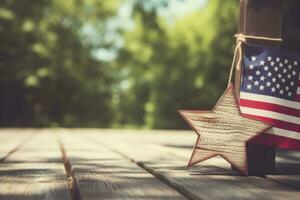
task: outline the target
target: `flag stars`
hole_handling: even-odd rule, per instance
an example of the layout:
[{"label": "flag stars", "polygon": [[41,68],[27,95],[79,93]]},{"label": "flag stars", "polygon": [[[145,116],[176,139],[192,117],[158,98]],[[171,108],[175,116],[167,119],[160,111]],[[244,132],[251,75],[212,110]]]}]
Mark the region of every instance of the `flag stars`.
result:
[{"label": "flag stars", "polygon": [[276,86],[277,90],[278,89],[280,88],[280,84],[277,83]]},{"label": "flag stars", "polygon": [[288,85],[287,87],[286,85],[285,90],[288,91],[289,89]]},{"label": "flag stars", "polygon": [[273,93],[276,91],[275,87],[272,87],[271,90]]},{"label": "flag stars", "polygon": [[248,90],[251,90],[252,89],[252,85],[250,84],[248,84],[247,87]]},{"label": "flag stars", "polygon": [[270,64],[272,65],[270,66],[272,66],[276,65],[275,64],[272,60]]},{"label": "flag stars", "polygon": [[269,67],[267,66],[265,66],[264,69],[266,71],[268,71]]},{"label": "flag stars", "polygon": [[272,73],[270,72],[268,72],[267,76],[270,77],[272,76]]},{"label": "flag stars", "polygon": [[265,57],[261,56],[252,55],[250,57],[250,61],[245,67],[249,70],[244,77],[246,82],[243,88],[249,92],[259,92],[260,94],[271,95],[279,95],[280,98],[287,98],[289,99],[293,97],[293,91],[297,86],[297,82],[295,82],[296,77],[298,73],[297,69],[298,61],[285,57],[279,57],[281,56],[275,57],[270,55]]},{"label": "flag stars", "polygon": [[296,66],[298,65],[298,62],[296,61],[295,60],[293,64]]},{"label": "flag stars", "polygon": [[263,91],[264,90],[264,86],[262,85],[258,88]]}]

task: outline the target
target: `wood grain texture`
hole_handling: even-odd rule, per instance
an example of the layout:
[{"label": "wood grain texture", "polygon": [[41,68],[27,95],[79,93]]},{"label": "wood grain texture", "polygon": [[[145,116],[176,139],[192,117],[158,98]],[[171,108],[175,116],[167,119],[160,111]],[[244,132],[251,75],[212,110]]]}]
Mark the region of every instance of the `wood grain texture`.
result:
[{"label": "wood grain texture", "polygon": [[[55,136],[47,131],[39,131],[35,136],[22,146],[21,146],[19,150],[12,154],[0,164],[0,199],[11,200],[42,200],[40,199],[49,200],[66,200],[70,199],[69,190],[68,190],[64,166],[61,157],[61,153],[57,142]],[[20,136],[16,133],[16,137]]]},{"label": "wood grain texture", "polygon": [[101,199],[179,199],[187,199],[175,190],[162,183],[146,171],[139,167],[135,164],[116,153],[104,147],[85,139],[84,134],[75,136],[74,134],[70,135],[61,133],[58,133],[64,146],[65,150],[70,162],[79,190],[81,198],[86,200],[99,199],[101,196]]},{"label": "wood grain texture", "polygon": [[34,131],[30,130],[24,131],[26,130],[21,131],[17,129],[2,129],[0,133],[0,162],[2,162],[8,157],[15,152],[31,138],[29,137],[32,137],[34,133]]},{"label": "wood grain texture", "polygon": [[[241,175],[236,171],[230,170],[230,164],[225,160],[219,156],[214,157],[210,159],[200,163],[196,165],[191,168],[187,168],[186,164],[189,160],[196,137],[193,131],[170,131],[150,130],[152,131],[143,130],[141,135],[140,131],[134,130],[127,130],[126,134],[122,134],[122,132],[110,130],[111,131],[104,131],[105,137],[101,137],[101,141],[105,144],[106,143],[110,146],[111,141],[115,141],[119,145],[123,145],[128,146],[132,145],[142,150],[145,149],[147,155],[144,159],[152,161],[164,159],[168,157],[172,158],[172,163],[167,163],[163,168],[179,168],[187,171],[192,174],[201,174],[206,175],[210,174],[219,175]],[[87,138],[92,137],[89,142],[94,142],[100,139],[97,133],[90,132],[87,134]],[[141,150],[141,154],[145,153]],[[96,137],[94,140],[92,136]],[[157,163],[161,165],[160,161]]]},{"label": "wood grain texture", "polygon": [[[216,157],[203,162],[192,168],[186,168],[186,163],[196,136],[190,131],[113,130],[99,129],[61,129],[59,134],[63,135],[63,141],[67,141],[66,147],[70,148],[69,152],[73,152],[73,157],[69,154],[69,159],[74,161],[73,170],[81,183],[82,199],[102,199],[103,190],[108,192],[103,197],[110,199],[130,199],[139,196],[135,199],[161,199],[160,197],[167,199],[172,199],[174,190],[178,190],[189,199],[288,199],[295,200],[299,199],[300,191],[297,187],[299,173],[299,152],[279,151],[277,159],[278,169],[277,174],[269,178],[253,177],[243,177],[234,171],[230,171],[230,165],[223,159]],[[45,129],[42,134],[37,134],[32,138],[21,148],[0,164],[0,199],[68,199],[69,195],[66,183],[65,176],[58,145],[51,131]],[[12,134],[6,136],[8,142],[10,137],[15,138]],[[137,165],[141,171],[136,175]],[[21,134],[24,130],[18,130],[16,134]],[[123,187],[124,182],[132,183]],[[122,195],[129,192],[135,195]],[[156,178],[147,173],[155,174]],[[165,185],[172,185],[172,189]],[[169,190],[164,190],[165,186]]]},{"label": "wood grain texture", "polygon": [[276,167],[275,174],[269,175],[267,175],[267,177],[284,184],[289,185],[296,188],[300,190],[300,152],[298,151],[291,151],[279,149],[277,149],[276,163]]},{"label": "wood grain texture", "polygon": [[[215,171],[203,171],[203,167],[187,169],[185,166],[188,157],[183,158],[177,155],[177,150],[183,148],[187,149],[192,146],[194,137],[191,137],[190,132],[184,132],[174,131],[174,133],[167,131],[142,131],[144,134],[139,131],[126,131],[126,134],[116,131],[108,131],[104,130],[103,132],[91,131],[87,132],[83,131],[77,131],[84,134],[86,138],[91,137],[89,141],[100,145],[107,145],[124,155],[128,159],[132,160],[149,171],[154,174],[160,179],[169,183],[183,192],[191,199],[281,199],[285,198],[296,200],[300,194],[300,191],[268,179],[257,177],[246,177],[234,175],[223,174],[219,174]],[[199,164],[208,164],[208,170],[214,167],[214,170],[218,170],[225,172],[224,167],[230,173],[228,164],[223,165],[218,158],[216,163],[210,163],[215,159],[211,159]],[[173,152],[169,152],[165,148],[172,148]],[[155,144],[157,148],[153,148]]]},{"label": "wood grain texture", "polygon": [[272,127],[271,125],[255,120],[243,117],[241,115],[235,95],[234,89],[231,85],[224,93],[214,108],[212,112],[200,111],[180,111],[180,113],[190,126],[197,133],[198,137],[189,164],[191,166],[203,161],[214,156],[219,155],[225,158],[229,162],[246,175],[248,174],[247,154],[246,147],[246,142],[254,137]]},{"label": "wood grain texture", "polygon": [[[276,38],[282,38],[282,25],[283,17],[282,0],[240,0],[240,7],[239,28],[238,32],[247,35],[260,36]],[[269,173],[274,173],[275,167],[275,149],[276,148],[258,144],[249,144],[247,148],[248,152],[249,174],[256,175],[261,175]],[[247,39],[247,44],[264,46],[269,47],[280,47],[281,43],[274,41],[267,41],[251,39]],[[239,97],[239,93],[241,78],[242,70],[237,70],[235,74],[235,86],[237,97]]]},{"label": "wood grain texture", "polygon": [[280,183],[282,183],[293,187],[299,190],[300,190],[300,175],[267,175],[267,179],[268,178],[272,179]]}]

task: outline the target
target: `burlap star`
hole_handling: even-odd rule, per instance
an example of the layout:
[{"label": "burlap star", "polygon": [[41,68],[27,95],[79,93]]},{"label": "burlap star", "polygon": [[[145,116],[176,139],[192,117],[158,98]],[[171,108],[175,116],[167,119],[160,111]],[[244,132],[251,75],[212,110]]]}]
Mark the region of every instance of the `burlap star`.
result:
[{"label": "burlap star", "polygon": [[240,110],[234,92],[233,86],[230,86],[225,92],[212,111],[190,110],[183,110],[179,111],[182,116],[198,135],[192,155],[188,165],[191,166],[214,156],[220,155],[244,174],[247,175],[248,171],[246,151],[246,142],[261,133],[271,128],[271,125],[252,119],[241,116]]}]

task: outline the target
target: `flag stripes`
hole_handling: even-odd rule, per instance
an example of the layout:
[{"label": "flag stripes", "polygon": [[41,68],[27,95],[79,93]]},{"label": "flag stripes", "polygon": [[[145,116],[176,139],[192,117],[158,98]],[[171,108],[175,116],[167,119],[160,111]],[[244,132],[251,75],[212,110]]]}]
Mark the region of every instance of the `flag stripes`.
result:
[{"label": "flag stripes", "polygon": [[[262,134],[256,137],[251,140],[252,142],[257,143],[268,145],[275,146],[286,149],[295,150],[300,150],[300,144],[299,140],[295,138],[282,136],[271,134],[264,133],[266,134]],[[284,133],[283,135],[285,135]],[[288,135],[288,132],[287,133]]]},{"label": "flag stripes", "polygon": [[251,100],[244,99],[240,99],[240,106],[245,107],[245,106],[249,108],[253,108],[262,109],[271,111],[285,114],[289,115],[290,114],[294,116],[300,117],[300,113],[298,109],[290,108],[291,107],[282,106],[272,103],[263,102],[259,102]]},{"label": "flag stripes", "polygon": [[275,146],[289,149],[300,150],[300,54],[298,54],[280,49],[259,47],[246,45],[243,60],[243,68],[241,81],[240,96],[239,102],[241,113],[245,116],[259,120],[273,125],[273,127],[255,138],[253,142]]},{"label": "flag stripes", "polygon": [[248,117],[257,119],[264,122],[269,123],[274,125],[274,127],[270,129],[265,133],[253,139],[252,142],[255,142],[268,145],[271,145],[283,148],[287,148],[293,150],[300,150],[300,85],[300,81],[299,79],[297,90],[297,95],[295,101],[291,101],[279,98],[268,96],[267,95],[253,94],[245,92],[240,92],[240,108],[243,115]]}]

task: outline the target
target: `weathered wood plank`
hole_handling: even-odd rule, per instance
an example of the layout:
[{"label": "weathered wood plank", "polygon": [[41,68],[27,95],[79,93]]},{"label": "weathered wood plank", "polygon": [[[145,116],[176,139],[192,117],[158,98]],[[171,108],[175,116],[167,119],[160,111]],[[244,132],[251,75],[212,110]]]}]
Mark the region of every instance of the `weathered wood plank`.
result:
[{"label": "weathered wood plank", "polygon": [[88,200],[101,198],[102,199],[187,199],[176,191],[159,181],[153,176],[133,163],[114,152],[106,148],[85,139],[86,137],[85,133],[78,132],[79,134],[74,133],[70,134],[60,131],[59,136],[65,149],[66,154],[70,162],[71,166],[81,198]]},{"label": "weathered wood plank", "polygon": [[[99,145],[108,145],[129,159],[131,159],[155,175],[163,181],[167,182],[180,190],[189,194],[191,198],[189,199],[239,199],[243,198],[250,199],[281,199],[286,198],[291,199],[295,199],[300,195],[300,191],[279,183],[266,179],[258,177],[246,177],[222,175],[209,175],[199,174],[186,170],[184,165],[171,155],[165,154],[159,150],[155,150],[150,147],[143,141],[136,141],[124,140],[125,135],[107,134],[90,134],[86,136],[92,137],[94,141],[98,140]],[[153,134],[152,137],[157,137],[160,142],[159,136]],[[172,137],[170,136],[169,140],[172,141]],[[158,154],[155,158],[154,154]],[[269,191],[272,191],[271,195]]]},{"label": "weathered wood plank", "polygon": [[282,183],[298,189],[300,190],[300,175],[267,175],[267,179],[268,178],[272,179],[280,183]]},{"label": "weathered wood plank", "polygon": [[30,139],[30,137],[34,134],[32,130],[22,130],[22,131],[18,129],[1,129],[0,134],[0,163],[10,155],[19,149],[26,141]]},{"label": "weathered wood plank", "polygon": [[300,152],[283,150],[278,149],[277,151],[275,175],[267,175],[267,177],[279,182],[289,185],[296,188],[300,189]]},{"label": "weathered wood plank", "polygon": [[47,131],[40,131],[36,135],[17,151],[11,155],[0,164],[0,199],[10,200],[39,200],[43,199],[48,200],[53,200],[70,199],[70,195],[67,184],[64,166],[61,157],[61,153],[55,136]]},{"label": "weathered wood plank", "polygon": [[[139,140],[149,144],[148,146],[154,150],[159,152],[177,156],[179,160],[178,163],[184,162],[183,163],[187,162],[188,157],[191,153],[192,145],[187,145],[184,141],[188,139],[190,144],[193,142],[188,135],[179,135],[174,138],[173,136],[174,140],[170,140],[170,136],[164,134],[157,139],[156,137],[148,137],[144,134],[139,134],[139,136],[129,137],[133,134],[127,136],[127,140],[139,142],[136,140]],[[300,189],[300,152],[283,150],[278,149],[276,157],[276,165],[275,174],[271,175],[267,175],[266,177],[284,184]],[[200,163],[189,170],[192,173],[202,174],[229,175],[235,175],[239,174],[235,171],[230,171],[230,164],[221,158],[214,158],[208,160],[203,163]],[[192,132],[188,133],[192,135]],[[192,139],[195,140],[195,138]],[[155,160],[155,158],[152,159]]]},{"label": "weathered wood plank", "polygon": [[276,174],[287,175],[294,175],[296,174],[300,175],[300,152],[298,151],[291,151],[287,150],[277,149],[276,166]]},{"label": "weathered wood plank", "polygon": [[[160,196],[166,199],[173,198],[173,194],[165,194],[160,185],[153,189],[152,178],[144,177],[144,170],[136,176],[136,164],[151,172],[161,180],[165,182],[191,199],[264,199],[268,194],[268,199],[279,199],[284,198],[297,199],[299,194],[299,156],[298,152],[279,152],[277,162],[277,175],[268,176],[270,180],[257,177],[241,177],[229,170],[231,166],[222,159],[212,159],[199,165],[189,169],[185,167],[190,155],[196,135],[191,131],[182,132],[178,131],[138,131],[118,130],[114,131],[100,130],[91,131],[81,130],[67,130],[66,132],[78,132],[78,134],[65,134],[77,163],[78,168],[73,168],[76,174],[81,174],[81,186],[85,186],[87,195],[82,197],[91,199],[100,197],[93,196],[91,191],[104,189],[107,193],[105,198],[137,199],[161,199]],[[59,199],[56,194],[61,193],[69,195],[66,185],[64,170],[61,163],[59,150],[53,136],[44,133],[35,137],[6,160],[0,164],[0,199]],[[57,172],[58,158],[60,161],[59,166],[63,172]],[[124,179],[132,184],[124,186]],[[64,190],[59,189],[59,184],[64,184]],[[129,159],[133,159],[136,163],[130,163]],[[75,147],[73,141],[80,144]],[[123,195],[130,191],[131,195]],[[91,172],[84,175],[85,171]],[[128,163],[134,166],[128,167]],[[174,191],[167,186],[168,190]],[[112,197],[110,192],[115,193]],[[292,186],[288,188],[285,184]],[[145,195],[145,191],[150,195]],[[154,191],[151,195],[149,191]],[[64,196],[59,198],[66,199]],[[102,148],[99,144],[103,144]]]},{"label": "weathered wood plank", "polygon": [[[271,175],[267,175],[266,177],[278,182],[291,186],[295,188],[300,189],[300,152],[286,151],[281,150],[277,149],[276,164],[275,174]],[[189,146],[184,144],[182,141],[184,141],[184,137],[187,138],[187,136],[181,137],[177,135],[176,140],[172,140],[165,134],[158,139],[161,140],[156,142],[161,144],[159,151],[163,153],[162,149],[166,150],[169,149],[167,154],[175,154],[180,156],[184,158],[191,153],[190,150],[186,150],[192,148],[192,145]],[[224,174],[232,175],[236,174],[235,171],[229,171],[230,167],[229,163],[224,162],[223,158],[207,160],[205,163],[201,163],[196,166],[197,174],[214,174],[219,175]],[[153,137],[149,137],[142,136],[145,134],[140,134],[141,137],[135,139],[145,140],[144,143],[147,140],[151,141]],[[155,149],[155,146],[151,147],[151,148]],[[167,137],[165,140],[165,135]],[[189,142],[192,144],[192,141]]]},{"label": "weathered wood plank", "polygon": [[[144,131],[126,131],[126,135],[119,132],[121,131],[117,131],[107,132],[108,136],[106,138],[110,140],[114,140],[114,139],[122,141],[122,143],[137,144],[145,144],[151,151],[147,152],[147,158],[150,160],[160,160],[162,155],[170,155],[177,164],[182,166],[182,168],[187,169],[192,173],[203,174],[215,174],[217,175],[240,174],[239,172],[230,170],[230,165],[227,161],[222,158],[218,156],[205,161],[196,165],[191,168],[186,167],[191,156],[193,148],[193,145],[197,139],[196,134],[192,131],[180,131],[178,135],[178,131]],[[156,153],[160,151],[160,154]]]}]

